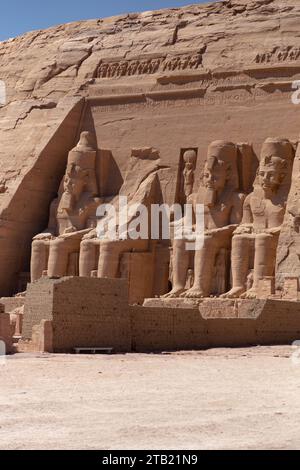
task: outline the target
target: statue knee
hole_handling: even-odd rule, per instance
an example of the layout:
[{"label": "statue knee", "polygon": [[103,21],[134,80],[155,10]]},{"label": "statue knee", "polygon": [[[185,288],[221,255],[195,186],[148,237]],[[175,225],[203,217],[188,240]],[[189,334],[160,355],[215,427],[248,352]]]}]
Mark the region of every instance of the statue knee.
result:
[{"label": "statue knee", "polygon": [[246,237],[240,234],[238,235],[234,235],[233,238],[233,242],[237,242],[242,241],[246,239]]},{"label": "statue knee", "polygon": [[57,239],[50,241],[49,252],[50,259],[53,263],[54,260],[59,263],[64,258],[68,255],[69,250],[68,249],[68,245],[64,239],[57,238]]},{"label": "statue knee", "polygon": [[232,239],[232,249],[236,248],[243,245],[248,242],[248,238],[243,235],[239,234],[238,235],[234,235]]},{"label": "statue knee", "polygon": [[94,251],[94,243],[90,240],[83,240],[80,244],[80,252],[84,254],[90,253],[93,249]]},{"label": "statue knee", "polygon": [[111,249],[112,249],[113,243],[112,241],[104,240],[102,241],[101,242],[101,250],[105,250],[107,251]]},{"label": "statue knee", "polygon": [[33,240],[32,245],[32,252],[39,252],[46,249],[46,243],[42,240]]},{"label": "statue knee", "polygon": [[65,240],[60,238],[56,238],[56,239],[51,241],[50,243],[50,247],[51,249],[62,250],[66,248],[66,245]]},{"label": "statue knee", "polygon": [[126,248],[129,244],[127,240],[120,240],[122,241],[114,240],[103,240],[105,241],[101,241],[101,245],[100,251],[107,253],[115,253],[121,251],[122,249],[126,249]]},{"label": "statue knee", "polygon": [[263,234],[258,234],[256,237],[256,243],[260,244],[269,242],[269,241],[273,240],[273,236],[271,234],[261,233]]}]

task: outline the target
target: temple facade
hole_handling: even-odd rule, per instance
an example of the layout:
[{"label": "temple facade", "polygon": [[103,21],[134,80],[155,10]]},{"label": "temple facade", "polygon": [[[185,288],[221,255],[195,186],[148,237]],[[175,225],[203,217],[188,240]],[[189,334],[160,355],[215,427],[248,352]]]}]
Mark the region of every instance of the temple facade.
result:
[{"label": "temple facade", "polygon": [[[197,342],[191,318],[201,315],[201,322],[194,322],[204,332],[209,318],[212,344],[218,344],[212,320],[229,317],[234,331],[241,318],[264,325],[259,315],[270,315],[269,302],[278,313],[282,304],[287,305],[291,321],[285,327],[290,339],[297,339],[300,262],[299,140],[300,92],[300,40],[297,35],[300,12],[298,0],[227,1],[69,24],[0,43],[0,78],[6,86],[6,101],[0,108],[0,290],[4,336],[18,348],[63,351],[83,345],[115,346],[124,350],[135,350],[136,338],[154,335],[146,344],[153,349],[172,333],[175,347],[202,347],[210,342],[207,336]],[[196,242],[195,225],[179,239],[175,236],[174,215],[171,210],[168,239],[160,233],[153,238],[153,206],[184,207],[190,205],[194,219],[199,205],[203,208],[203,238],[200,248],[187,249],[187,243]],[[126,198],[130,208],[126,223],[137,229],[142,218],[131,208],[143,206],[147,210],[146,227],[141,237],[124,237],[122,223],[117,222],[115,237],[110,236],[111,216],[97,211],[104,205],[113,207],[121,221],[120,197]],[[106,336],[94,334],[79,335],[86,321],[76,309],[81,282],[90,319],[95,331],[106,323]],[[70,336],[58,337],[56,331],[65,315],[68,319]],[[102,302],[107,288],[106,311],[99,307],[99,319],[90,302]],[[173,325],[188,318],[183,341]],[[274,329],[273,340],[284,341],[284,332]],[[240,345],[247,342],[247,328],[241,327]],[[43,309],[39,300],[39,293],[49,298]],[[68,303],[77,311],[73,325]],[[262,341],[251,333],[251,343]],[[70,299],[64,303],[58,295]]]}]

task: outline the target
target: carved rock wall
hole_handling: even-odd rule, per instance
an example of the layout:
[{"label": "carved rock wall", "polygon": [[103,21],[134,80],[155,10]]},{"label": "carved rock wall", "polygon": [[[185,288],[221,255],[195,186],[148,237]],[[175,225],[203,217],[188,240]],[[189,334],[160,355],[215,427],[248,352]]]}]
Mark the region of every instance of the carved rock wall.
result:
[{"label": "carved rock wall", "polygon": [[291,103],[291,83],[300,78],[300,39],[298,35],[300,8],[299,0],[227,0],[219,2],[68,24],[29,33],[17,38],[0,43],[0,80],[5,80],[7,91],[7,104],[0,109],[0,258],[1,262],[0,295],[9,295],[16,289],[18,273],[28,271],[31,237],[46,226],[49,203],[57,191],[69,150],[74,146],[81,129],[94,131],[99,149],[110,150],[113,158],[107,193],[115,194],[121,186],[127,161],[132,148],[150,146],[159,149],[165,170],[160,175],[165,202],[174,202],[179,161],[184,148],[198,148],[197,180],[202,168],[208,144],[215,139],[252,142],[257,155],[266,136],[281,135],[292,140],[297,140],[300,108]]},{"label": "carved rock wall", "polygon": [[[127,282],[123,280],[99,279],[82,279],[69,277],[58,280],[50,279],[43,279],[31,284],[26,297],[24,317],[23,341],[19,346],[19,350],[50,351],[49,342],[45,341],[45,322],[52,322],[52,348],[54,352],[72,352],[75,347],[94,347],[114,348],[115,352],[135,352],[198,349],[213,347],[246,346],[260,344],[290,344],[299,338],[300,331],[298,305],[294,302],[270,300],[254,300],[244,301],[240,307],[238,317],[232,315],[229,308],[228,316],[224,317],[224,308],[220,309],[219,300],[209,300],[211,307],[205,306],[168,307],[164,306],[150,307],[128,306]],[[48,343],[48,349],[41,349],[41,343]],[[210,315],[210,311],[220,311],[218,315]]]}]

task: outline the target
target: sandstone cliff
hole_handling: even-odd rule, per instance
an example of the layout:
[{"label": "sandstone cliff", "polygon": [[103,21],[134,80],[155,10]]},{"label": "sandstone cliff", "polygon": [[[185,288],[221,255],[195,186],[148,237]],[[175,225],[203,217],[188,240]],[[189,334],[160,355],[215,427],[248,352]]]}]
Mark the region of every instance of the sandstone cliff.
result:
[{"label": "sandstone cliff", "polygon": [[[281,135],[295,141],[299,133],[298,127],[300,108],[291,103],[291,83],[300,77],[300,38],[299,34],[300,0],[226,0],[220,2],[67,24],[40,31],[31,32],[20,37],[0,43],[0,79],[6,82],[8,103],[0,109],[0,266],[0,294],[8,294],[16,290],[19,273],[28,271],[31,237],[46,226],[49,205],[56,193],[64,170],[68,151],[74,144],[83,127],[94,131],[100,148],[111,149],[117,169],[122,176],[131,148],[148,145],[160,149],[163,164],[170,170],[162,172],[161,178],[166,201],[174,200],[175,184],[181,149],[192,147],[199,148],[198,172],[201,168],[208,142],[217,138],[252,142],[257,153],[266,136]],[[112,174],[106,193],[115,193],[121,185]]]}]

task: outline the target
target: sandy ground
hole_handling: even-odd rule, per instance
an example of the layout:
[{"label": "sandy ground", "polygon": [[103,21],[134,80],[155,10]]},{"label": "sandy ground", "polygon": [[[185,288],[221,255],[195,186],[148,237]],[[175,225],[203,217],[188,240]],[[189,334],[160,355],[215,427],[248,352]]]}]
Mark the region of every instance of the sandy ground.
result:
[{"label": "sandy ground", "polygon": [[137,354],[102,356],[48,355],[20,354],[8,357],[5,363],[0,365],[0,449],[193,449],[300,449],[300,364],[294,364],[291,359],[292,347],[258,347],[243,349],[216,349],[203,352],[187,352],[155,355]]}]

